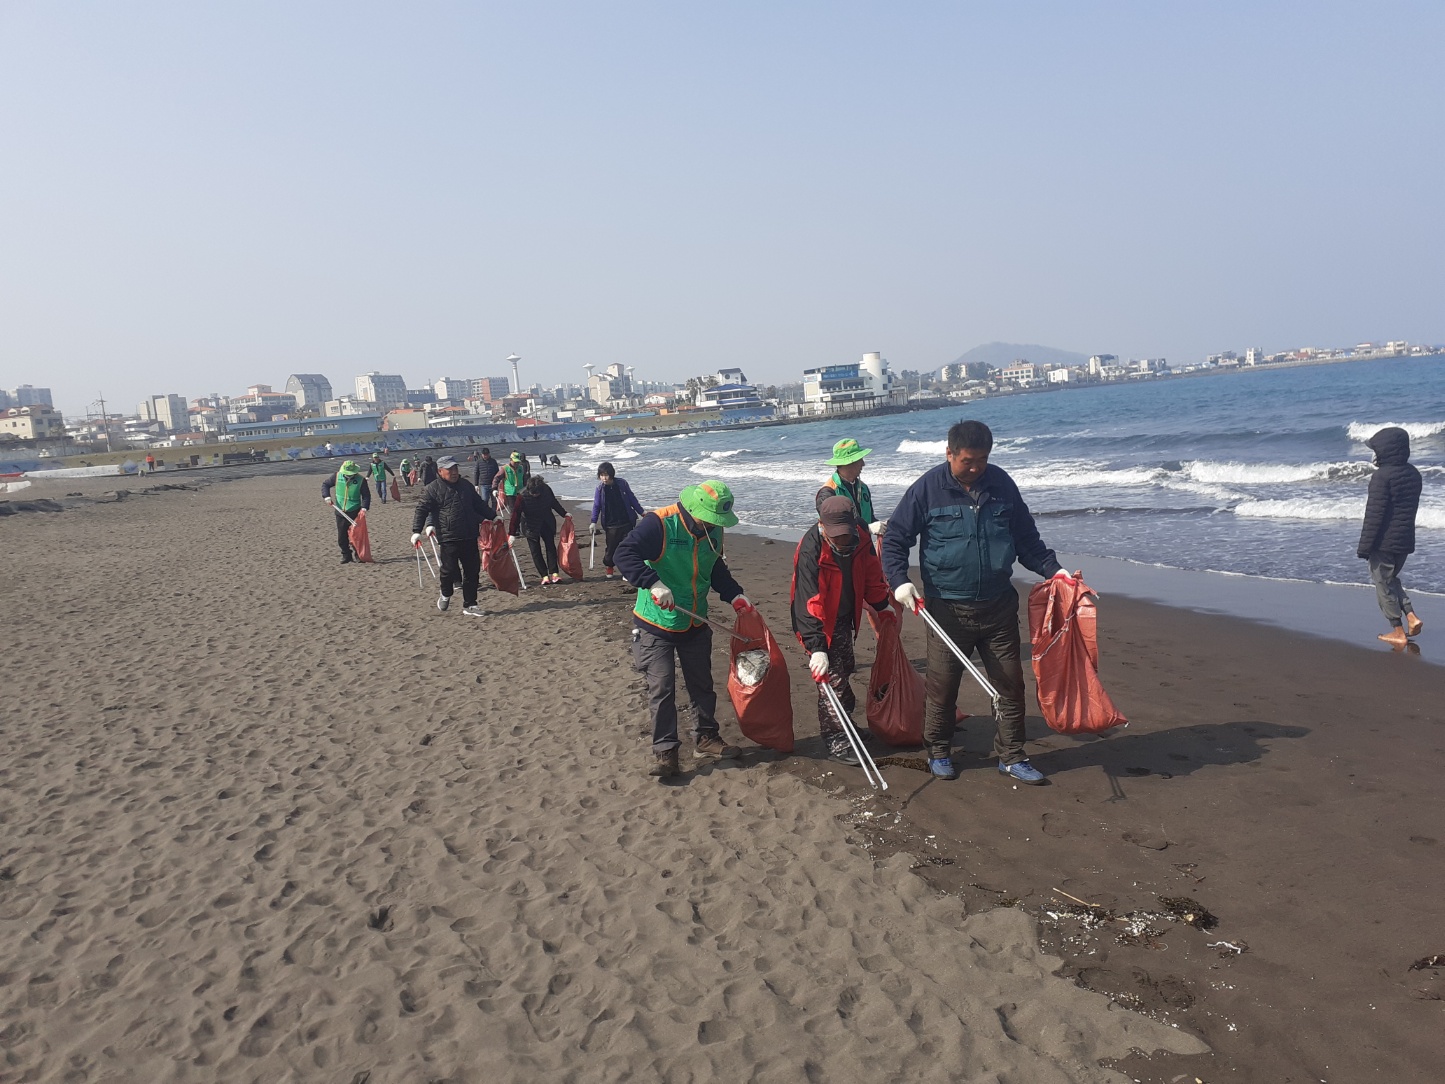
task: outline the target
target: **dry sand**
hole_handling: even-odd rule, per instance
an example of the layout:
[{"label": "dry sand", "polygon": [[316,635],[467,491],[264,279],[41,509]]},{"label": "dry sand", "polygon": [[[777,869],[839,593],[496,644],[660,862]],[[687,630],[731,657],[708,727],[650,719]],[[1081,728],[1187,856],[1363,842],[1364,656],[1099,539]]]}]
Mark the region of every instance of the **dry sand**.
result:
[{"label": "dry sand", "polygon": [[[1198,1054],[1201,1041],[1056,974],[1061,960],[1041,953],[1032,916],[1012,907],[968,915],[963,898],[926,885],[905,852],[878,863],[846,823],[856,807],[751,753],[735,766],[701,769],[673,787],[645,778],[646,728],[639,679],[627,668],[628,593],[600,580],[512,598],[484,593],[485,620],[437,613],[406,548],[409,507],[375,507],[371,521],[377,566],[338,566],[330,513],[319,500],[319,476],[252,479],[0,519],[6,684],[0,735],[0,928],[7,948],[0,977],[0,1080],[9,1081],[333,1081],[343,1084],[550,1080],[1103,1082],[1127,1079],[1099,1063],[1138,1050]],[[776,629],[786,628],[786,611],[764,604]],[[767,550],[776,575],[787,549]]]}]

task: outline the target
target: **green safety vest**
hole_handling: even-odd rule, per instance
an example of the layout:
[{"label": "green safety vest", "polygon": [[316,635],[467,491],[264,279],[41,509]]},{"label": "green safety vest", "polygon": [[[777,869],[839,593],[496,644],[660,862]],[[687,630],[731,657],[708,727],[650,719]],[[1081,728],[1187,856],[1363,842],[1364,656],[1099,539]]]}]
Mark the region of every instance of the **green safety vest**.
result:
[{"label": "green safety vest", "polygon": [[862,482],[861,477],[856,484],[857,488],[857,494],[856,499],[836,471],[824,485],[840,495],[847,496],[852,501],[860,519],[865,525],[875,521],[871,499],[871,493],[866,483]]},{"label": "green safety vest", "polygon": [[360,475],[345,475],[338,473],[335,486],[333,499],[336,506],[354,518],[356,513],[362,508],[362,502],[361,491],[362,479]]},{"label": "green safety vest", "polygon": [[[654,513],[661,519],[664,531],[664,548],[659,558],[645,562],[657,572],[662,582],[672,590],[676,605],[706,618],[712,571],[718,559],[722,532],[720,528],[707,527],[711,544],[692,535],[683,521],[680,505],[673,504]],[[693,617],[677,610],[667,611],[658,606],[648,588],[638,589],[634,613],[648,623],[671,632],[683,632],[699,624]]]},{"label": "green safety vest", "polygon": [[525,477],[523,469],[520,465],[509,464],[504,469],[504,495],[509,496],[514,496],[521,492],[525,483]]},{"label": "green safety vest", "polygon": [[384,483],[386,469],[386,465],[384,461],[373,461],[370,465],[370,472],[372,476],[379,483]]}]

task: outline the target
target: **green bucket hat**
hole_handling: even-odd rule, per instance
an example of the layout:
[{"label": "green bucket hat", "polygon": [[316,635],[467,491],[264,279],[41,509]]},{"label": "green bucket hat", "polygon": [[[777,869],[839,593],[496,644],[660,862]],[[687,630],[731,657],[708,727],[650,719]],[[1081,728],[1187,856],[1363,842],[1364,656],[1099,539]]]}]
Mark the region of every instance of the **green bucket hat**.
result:
[{"label": "green bucket hat", "polygon": [[696,519],[722,527],[730,527],[738,524],[738,518],[733,511],[734,498],[730,489],[726,484],[716,480],[707,480],[700,484],[684,488],[679,495],[679,502],[686,511]]},{"label": "green bucket hat", "polygon": [[360,474],[360,469],[354,461],[350,460],[346,460],[342,465],[339,471],[340,474],[351,475]]},{"label": "green bucket hat", "polygon": [[839,441],[833,446],[832,457],[827,461],[827,465],[838,466],[848,465],[864,458],[871,454],[872,449],[861,449],[855,439],[848,438]]}]

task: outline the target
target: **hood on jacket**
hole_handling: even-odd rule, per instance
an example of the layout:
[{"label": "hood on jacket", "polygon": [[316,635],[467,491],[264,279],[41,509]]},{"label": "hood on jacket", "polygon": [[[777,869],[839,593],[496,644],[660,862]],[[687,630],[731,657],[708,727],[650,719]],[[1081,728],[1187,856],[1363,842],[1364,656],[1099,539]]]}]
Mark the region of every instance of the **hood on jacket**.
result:
[{"label": "hood on jacket", "polygon": [[1374,451],[1377,464],[1382,466],[1389,465],[1400,465],[1408,462],[1410,454],[1409,434],[1405,429],[1398,427],[1387,427],[1374,434],[1365,444]]}]

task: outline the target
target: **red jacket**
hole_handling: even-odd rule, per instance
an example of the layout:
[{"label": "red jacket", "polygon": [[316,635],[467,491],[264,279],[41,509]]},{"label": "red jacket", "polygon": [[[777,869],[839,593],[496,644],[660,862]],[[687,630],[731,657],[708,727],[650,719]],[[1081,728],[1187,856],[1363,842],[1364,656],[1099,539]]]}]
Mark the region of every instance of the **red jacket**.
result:
[{"label": "red jacket", "polygon": [[[803,646],[810,652],[826,650],[831,644],[842,594],[842,571],[832,550],[823,540],[816,522],[802,538],[795,552],[791,591],[793,628]],[[882,573],[881,564],[866,530],[855,529],[861,540],[851,559],[854,601],[851,626],[857,632],[865,601],[879,611],[886,609],[892,596]]]}]

